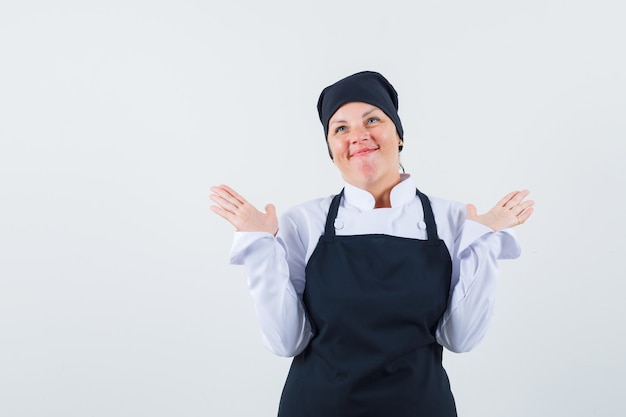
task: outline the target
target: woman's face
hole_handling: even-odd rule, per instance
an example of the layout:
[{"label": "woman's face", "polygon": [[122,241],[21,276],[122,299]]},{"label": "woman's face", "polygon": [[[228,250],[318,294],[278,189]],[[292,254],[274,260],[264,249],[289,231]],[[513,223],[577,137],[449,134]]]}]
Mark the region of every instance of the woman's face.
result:
[{"label": "woman's face", "polygon": [[400,182],[399,165],[399,152],[398,148],[401,141],[398,134],[394,123],[384,112],[377,107],[363,102],[350,102],[340,107],[329,120],[328,137],[328,145],[335,164],[339,169],[345,181],[352,185],[368,190],[372,188],[391,187]]}]

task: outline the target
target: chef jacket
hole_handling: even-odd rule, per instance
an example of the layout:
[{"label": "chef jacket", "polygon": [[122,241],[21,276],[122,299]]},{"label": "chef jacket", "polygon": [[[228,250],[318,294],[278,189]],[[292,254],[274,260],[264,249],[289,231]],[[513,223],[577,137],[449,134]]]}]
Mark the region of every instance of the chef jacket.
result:
[{"label": "chef jacket", "polygon": [[[236,232],[230,256],[230,263],[245,265],[248,277],[248,287],[253,300],[265,344],[270,351],[279,356],[294,356],[302,352],[314,335],[302,301],[302,295],[306,284],[305,267],[323,232],[327,214],[333,195],[305,202],[290,209],[279,219],[279,230],[276,236],[263,232]],[[466,219],[466,206],[462,203],[429,196],[439,236],[444,241],[452,259],[452,274],[448,306],[439,322],[436,333],[437,342],[452,352],[466,352],[475,347],[484,337],[494,309],[494,298],[499,271],[498,259],[516,259],[520,254],[520,248],[512,229],[504,229],[496,232],[480,223]],[[400,183],[393,188],[390,195],[391,208],[375,208],[375,198],[367,191],[346,183],[335,224],[336,235],[382,234],[415,239],[427,239],[426,230],[421,203],[415,192],[416,188],[408,174],[402,174]],[[367,254],[375,257],[376,253]]]}]

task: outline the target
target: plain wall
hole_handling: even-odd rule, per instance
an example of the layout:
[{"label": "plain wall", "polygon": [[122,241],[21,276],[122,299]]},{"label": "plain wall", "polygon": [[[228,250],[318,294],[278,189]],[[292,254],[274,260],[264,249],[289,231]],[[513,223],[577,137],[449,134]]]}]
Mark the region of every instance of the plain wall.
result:
[{"label": "plain wall", "polygon": [[374,1],[127,1],[2,2],[0,6],[0,416],[274,416],[290,360],[273,356],[263,346],[242,268],[227,264],[233,228],[209,210],[209,186],[227,182],[260,208],[272,201],[280,212],[299,202],[337,192],[343,183],[327,154],[315,107],[321,88],[347,75],[366,69],[382,72],[398,89],[405,136],[402,163],[425,193],[475,204],[484,212],[509,190],[529,188],[537,212],[517,233],[524,252],[519,260],[503,262],[495,315],[487,337],[475,351],[465,354],[446,353],[445,360],[461,417],[626,416],[623,398],[626,352],[623,257],[626,115],[625,5],[617,1],[438,2]]}]

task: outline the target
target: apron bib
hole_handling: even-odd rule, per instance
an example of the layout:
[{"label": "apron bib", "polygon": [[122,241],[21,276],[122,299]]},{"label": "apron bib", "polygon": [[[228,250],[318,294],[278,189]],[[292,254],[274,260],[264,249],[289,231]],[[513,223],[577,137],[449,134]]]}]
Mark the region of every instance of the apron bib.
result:
[{"label": "apron bib", "polygon": [[327,218],[325,229],[306,267],[306,283],[303,299],[315,335],[305,350],[294,358],[282,393],[278,415],[282,417],[456,417],[456,410],[447,375],[442,366],[442,346],[437,343],[435,333],[439,321],[446,309],[449,295],[452,263],[444,242],[438,238],[435,221],[428,198],[417,189],[423,208],[428,240],[419,240],[379,234],[344,236],[336,236],[334,225],[343,191],[333,198]]}]

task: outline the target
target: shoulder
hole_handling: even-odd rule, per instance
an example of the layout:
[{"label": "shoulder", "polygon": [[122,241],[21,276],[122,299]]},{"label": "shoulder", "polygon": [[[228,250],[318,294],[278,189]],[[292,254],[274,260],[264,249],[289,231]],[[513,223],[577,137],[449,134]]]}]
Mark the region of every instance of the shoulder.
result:
[{"label": "shoulder", "polygon": [[283,213],[279,219],[279,228],[278,235],[285,243],[285,245],[288,249],[290,259],[300,259],[307,260],[316,244],[323,232],[326,218],[333,197],[332,195],[327,197],[310,200],[292,207]]},{"label": "shoulder", "polygon": [[323,224],[326,218],[330,204],[334,195],[330,195],[326,197],[313,199],[294,206],[290,208],[281,216],[281,220],[291,222],[297,225],[304,225],[312,222],[315,223],[321,222]]},{"label": "shoulder", "polygon": [[445,223],[449,224],[452,229],[457,229],[462,225],[466,218],[466,204],[459,201],[446,199],[440,197],[425,193],[430,201],[437,224]]}]

